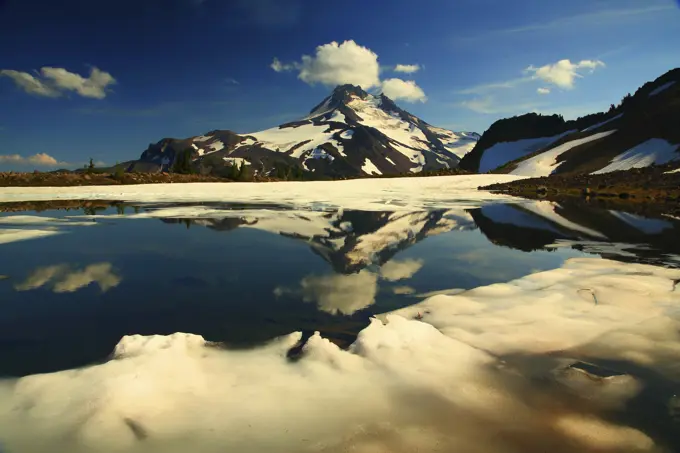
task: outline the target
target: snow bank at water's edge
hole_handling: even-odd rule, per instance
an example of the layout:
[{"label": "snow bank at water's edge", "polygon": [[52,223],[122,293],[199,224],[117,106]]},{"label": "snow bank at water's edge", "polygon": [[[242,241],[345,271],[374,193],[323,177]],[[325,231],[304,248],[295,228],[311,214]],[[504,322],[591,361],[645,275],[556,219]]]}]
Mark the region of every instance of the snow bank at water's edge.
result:
[{"label": "snow bank at water's edge", "polygon": [[253,183],[203,183],[106,186],[56,187],[8,187],[0,189],[0,202],[54,200],[107,200],[149,202],[223,202],[254,203],[275,203],[289,207],[342,207],[347,209],[380,210],[387,208],[394,210],[404,210],[429,206],[444,207],[451,205],[460,205],[466,201],[484,201],[507,200],[512,197],[477,190],[480,186],[513,181],[522,178],[508,175],[461,175],[457,176],[363,179],[340,181]]},{"label": "snow bank at water's edge", "polygon": [[[677,310],[680,297],[673,280],[680,278],[679,270],[593,259],[572,259],[562,268],[453,295],[440,295],[372,321],[347,352],[315,334],[306,344],[298,361],[287,359],[287,352],[299,342],[301,333],[293,333],[254,350],[228,351],[206,343],[200,336],[177,333],[171,336],[123,337],[109,362],[82,369],[0,382],[0,441],[9,452],[172,452],[197,451],[302,452],[457,451],[476,452],[615,452],[660,451],[648,436],[630,427],[617,425],[605,420],[595,398],[584,406],[578,396],[559,386],[547,394],[500,357],[515,354],[575,361],[582,358],[625,360],[674,380],[680,379],[680,323]],[[638,386],[632,385],[629,391],[613,393],[623,402],[633,397]]]}]

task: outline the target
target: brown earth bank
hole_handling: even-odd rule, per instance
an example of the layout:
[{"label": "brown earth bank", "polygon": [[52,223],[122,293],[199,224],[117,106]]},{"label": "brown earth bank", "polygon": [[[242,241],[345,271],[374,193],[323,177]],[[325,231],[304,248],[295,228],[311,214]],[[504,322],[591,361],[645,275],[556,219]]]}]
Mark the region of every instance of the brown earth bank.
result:
[{"label": "brown earth bank", "polygon": [[30,173],[8,172],[0,172],[0,187],[54,187],[77,186],[121,185],[144,184],[177,183],[202,182],[232,182],[221,177],[188,174],[166,173],[126,173],[119,175],[109,173],[57,172],[38,172]]},{"label": "brown earth bank", "polygon": [[[155,173],[129,172],[120,174],[101,172],[94,172],[90,173],[65,171],[63,172],[35,172],[31,173],[11,172],[0,172],[0,187],[54,187],[77,186],[123,185],[203,182],[274,182],[287,180],[268,176],[254,176],[240,181],[214,176],[194,174],[164,173],[154,172]],[[334,178],[327,177],[323,178],[307,178],[303,180],[345,180],[352,179],[443,176],[468,174],[468,172],[458,169],[439,169],[417,173],[408,173],[372,176],[361,176]]]},{"label": "brown earth bank", "polygon": [[533,199],[541,199],[560,202],[567,200],[572,202],[576,200],[609,209],[613,208],[643,214],[661,214],[680,215],[680,172],[668,173],[670,166],[658,166],[596,175],[585,174],[553,175],[546,177],[532,178],[480,187],[478,189]]}]

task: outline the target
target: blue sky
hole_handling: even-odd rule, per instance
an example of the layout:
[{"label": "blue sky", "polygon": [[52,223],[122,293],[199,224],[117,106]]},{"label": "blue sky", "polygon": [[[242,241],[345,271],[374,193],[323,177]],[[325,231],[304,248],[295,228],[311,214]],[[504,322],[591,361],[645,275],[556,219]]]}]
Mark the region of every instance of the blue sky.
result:
[{"label": "blue sky", "polygon": [[433,125],[482,133],[496,119],[532,111],[561,113],[570,118],[604,109],[641,85],[680,64],[680,8],[675,0],[423,0],[419,2],[396,0],[325,2],[303,0],[0,0],[0,170],[82,165],[90,157],[108,164],[135,158],[150,144],[164,137],[188,137],[219,128],[245,133],[265,129],[306,114],[339,82],[359,82],[398,98],[400,105]]}]

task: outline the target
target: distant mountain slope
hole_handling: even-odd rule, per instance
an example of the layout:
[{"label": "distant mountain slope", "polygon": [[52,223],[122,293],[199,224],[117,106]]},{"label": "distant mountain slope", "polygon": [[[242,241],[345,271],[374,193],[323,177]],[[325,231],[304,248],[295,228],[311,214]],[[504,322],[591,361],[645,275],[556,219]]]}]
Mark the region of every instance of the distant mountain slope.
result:
[{"label": "distant mountain slope", "polygon": [[469,171],[503,173],[535,177],[553,174],[586,173],[600,173],[663,164],[677,160],[680,165],[680,68],[677,68],[639,88],[634,95],[626,95],[619,106],[614,106],[607,112],[598,113],[567,122],[559,115],[545,116],[534,113],[497,121],[482,136],[474,149],[461,160],[460,167]]},{"label": "distant mountain slope", "polygon": [[129,169],[140,171],[168,171],[181,159],[189,160],[192,166],[203,173],[218,174],[231,171],[231,165],[245,163],[251,170],[266,174],[291,172],[291,168],[317,176],[335,177],[410,173],[447,168],[456,168],[461,158],[473,148],[479,138],[475,133],[458,133],[432,126],[402,109],[384,95],[370,95],[357,86],[344,85],[338,87],[304,118],[267,130],[245,134],[237,134],[231,131],[213,131],[200,136],[183,139],[164,139],[150,146]]}]

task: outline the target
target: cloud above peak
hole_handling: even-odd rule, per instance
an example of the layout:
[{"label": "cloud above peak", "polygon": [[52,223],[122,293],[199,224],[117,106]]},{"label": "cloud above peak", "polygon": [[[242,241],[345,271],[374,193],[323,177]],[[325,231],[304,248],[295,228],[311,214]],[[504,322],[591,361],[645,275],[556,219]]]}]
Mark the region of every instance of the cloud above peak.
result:
[{"label": "cloud above peak", "polygon": [[545,82],[553,84],[564,89],[572,89],[577,78],[583,77],[582,70],[590,73],[594,72],[597,68],[605,66],[604,62],[597,60],[583,60],[577,63],[573,63],[568,59],[564,59],[555,63],[539,67],[529,66],[525,71],[533,74],[532,78],[541,80]]},{"label": "cloud above peak", "polygon": [[427,102],[427,97],[422,89],[413,80],[407,81],[396,78],[391,78],[382,82],[382,92],[388,97],[394,100],[403,100],[409,102]]},{"label": "cloud above peak", "polygon": [[[406,81],[395,78],[381,81],[380,77],[381,67],[378,60],[378,55],[369,48],[362,46],[350,39],[341,43],[335,41],[318,46],[314,55],[303,55],[300,62],[285,63],[274,57],[270,67],[277,72],[297,72],[300,80],[310,85],[320,84],[331,87],[346,84],[358,85],[367,90],[380,87],[385,95],[395,100],[402,99],[409,102],[423,101],[427,99],[422,89],[413,81]],[[416,65],[396,65],[402,69],[400,72],[416,72],[420,67]]]},{"label": "cloud above peak", "polygon": [[6,69],[0,70],[0,77],[8,77],[21,89],[27,93],[37,96],[56,98],[60,97],[69,92],[73,92],[85,98],[102,99],[106,97],[108,88],[116,82],[115,78],[109,73],[94,67],[90,70],[89,76],[85,77],[62,68],[50,67],[44,67],[34,74],[26,72]]}]

